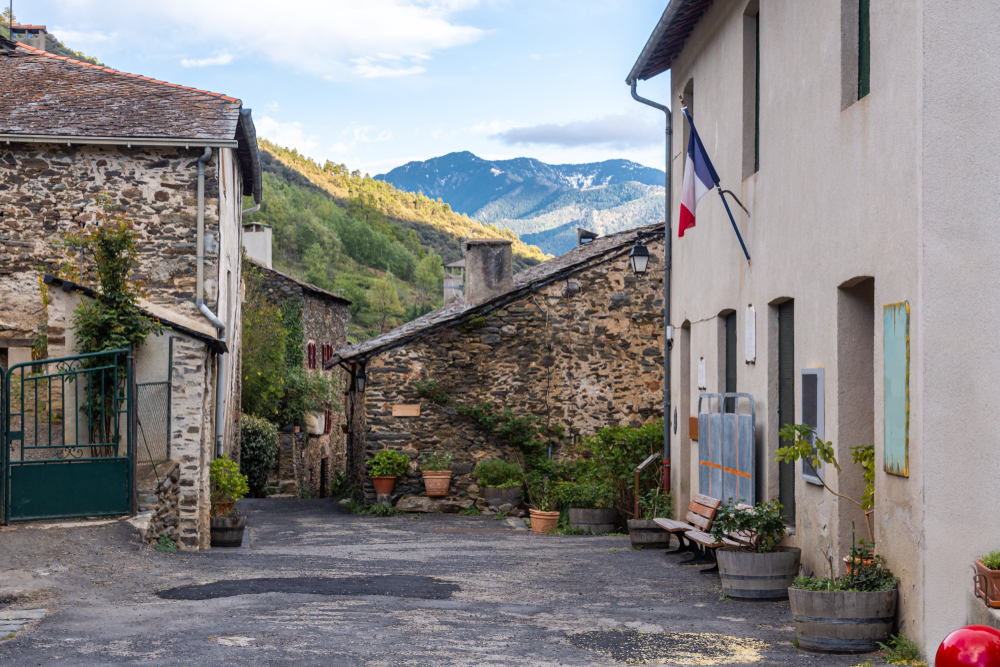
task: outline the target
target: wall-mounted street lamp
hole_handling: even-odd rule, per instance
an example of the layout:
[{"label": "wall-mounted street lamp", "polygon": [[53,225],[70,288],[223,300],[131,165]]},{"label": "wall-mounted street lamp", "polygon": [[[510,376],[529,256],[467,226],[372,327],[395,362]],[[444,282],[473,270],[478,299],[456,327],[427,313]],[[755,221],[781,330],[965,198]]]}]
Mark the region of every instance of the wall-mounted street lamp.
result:
[{"label": "wall-mounted street lamp", "polygon": [[357,372],[355,376],[355,387],[357,393],[364,393],[366,384],[367,377],[365,371],[363,364],[362,366],[359,366]]},{"label": "wall-mounted street lamp", "polygon": [[641,277],[646,273],[649,257],[649,251],[640,238],[636,242],[630,253],[629,257],[632,269],[636,276]]}]

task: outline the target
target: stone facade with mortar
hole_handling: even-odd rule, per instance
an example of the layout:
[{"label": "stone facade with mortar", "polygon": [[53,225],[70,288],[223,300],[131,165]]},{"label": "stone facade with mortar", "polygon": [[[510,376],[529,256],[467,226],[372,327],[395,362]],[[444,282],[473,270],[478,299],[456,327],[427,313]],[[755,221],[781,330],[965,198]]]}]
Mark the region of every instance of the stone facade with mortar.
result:
[{"label": "stone facade with mortar", "polygon": [[[350,301],[275,270],[258,265],[263,278],[263,287],[270,300],[278,304],[297,299],[302,305],[304,367],[310,371],[340,377],[342,387],[346,385],[346,375],[342,369],[324,370],[324,348],[330,351],[337,349],[346,344]],[[319,435],[306,435],[302,441],[284,443],[286,434],[282,433],[282,443],[279,448],[278,472],[279,482],[283,482],[281,493],[290,492],[287,482],[296,481],[294,492],[298,493],[300,488],[307,488],[311,497],[327,497],[335,473],[346,469],[346,437],[341,428],[345,420],[343,408],[331,411],[327,433]],[[310,345],[313,350],[314,363],[310,362]]]},{"label": "stone facade with mortar", "polygon": [[180,527],[179,502],[180,498],[180,475],[179,464],[175,463],[168,467],[159,480],[156,489],[156,501],[145,537],[145,541],[150,544],[155,544],[161,534],[165,534],[168,538],[175,541],[179,539]]},{"label": "stone facade with mortar", "polygon": [[[663,282],[662,239],[649,242],[650,268],[642,279],[634,277],[625,252],[586,266],[556,281],[539,280],[531,293],[499,307],[488,307],[467,323],[454,325],[368,358],[364,411],[356,410],[352,419],[352,478],[362,483],[369,503],[376,499],[363,463],[384,447],[401,451],[411,458],[410,470],[395,483],[394,498],[424,494],[418,456],[424,452],[448,450],[453,454],[451,494],[456,498],[479,498],[479,489],[470,473],[477,462],[494,457],[512,461],[512,448],[487,434],[454,409],[457,404],[473,405],[484,400],[522,415],[536,415],[547,423],[564,425],[569,442],[576,436],[586,437],[606,426],[628,424],[636,426],[663,417]],[[415,382],[436,381],[452,399],[443,407],[418,395]],[[393,417],[393,405],[420,405],[419,417]],[[567,451],[553,451],[553,457],[568,455]]]}]

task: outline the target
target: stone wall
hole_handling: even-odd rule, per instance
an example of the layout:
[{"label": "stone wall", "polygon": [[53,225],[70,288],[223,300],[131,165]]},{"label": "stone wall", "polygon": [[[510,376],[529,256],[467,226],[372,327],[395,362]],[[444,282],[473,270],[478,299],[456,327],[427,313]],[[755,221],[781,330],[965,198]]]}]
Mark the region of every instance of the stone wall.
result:
[{"label": "stone wall", "polygon": [[157,499],[144,540],[150,544],[155,544],[161,533],[165,533],[170,539],[176,541],[179,533],[180,517],[179,509],[180,491],[180,467],[179,463],[175,463],[165,471],[157,486],[156,493]]},{"label": "stone wall", "polygon": [[[411,469],[396,483],[395,496],[424,493],[417,456],[424,451],[447,450],[454,454],[452,493],[460,497],[476,497],[478,492],[470,472],[476,463],[489,458],[512,459],[513,448],[487,434],[455,410],[456,404],[472,405],[487,400],[521,415],[536,415],[549,425],[564,425],[568,441],[591,435],[602,427],[624,424],[636,426],[663,417],[663,303],[662,240],[649,243],[650,267],[643,279],[635,279],[625,255],[538,289],[535,294],[488,313],[466,325],[451,328],[383,354],[369,361],[364,415],[353,415],[352,427],[358,435],[351,446],[366,453],[351,451],[351,481],[362,482],[369,502],[375,495],[363,468],[364,462],[385,446],[410,455]],[[414,383],[429,380],[439,383],[452,399],[443,407],[419,396]],[[420,417],[392,417],[393,405],[420,404]],[[570,452],[555,450],[553,457],[566,456]]]},{"label": "stone wall", "polygon": [[[66,234],[79,231],[88,223],[94,221],[100,208],[98,197],[103,190],[134,223],[140,237],[138,278],[145,281],[149,300],[194,319],[203,319],[194,305],[196,246],[197,160],[203,149],[177,147],[71,146],[48,144],[11,144],[0,151],[0,289],[8,307],[0,318],[0,337],[29,338],[45,325],[37,276],[38,267],[57,275],[68,258],[60,242]],[[219,215],[218,165],[221,153],[218,149],[206,168],[205,216],[205,276],[206,302],[215,310],[218,293]],[[90,261],[73,261],[84,274],[74,280],[93,287],[97,281],[86,273]]]},{"label": "stone wall", "polygon": [[171,390],[171,458],[178,461],[180,468],[179,535],[174,540],[181,550],[196,550],[210,547],[209,515],[210,495],[208,468],[212,455],[213,434],[211,424],[214,407],[212,376],[213,365],[205,345],[192,339],[176,337],[174,349],[173,384]]},{"label": "stone wall", "polygon": [[[325,343],[337,350],[347,344],[347,332],[349,312],[346,304],[322,291],[311,288],[276,271],[262,268],[265,292],[272,301],[279,304],[292,299],[299,299],[302,303],[303,337],[303,355],[308,369],[308,349],[310,342],[316,345],[316,371],[341,378],[341,387],[345,386],[346,375],[342,370],[322,371],[322,348]],[[279,481],[295,480],[299,488],[308,489],[311,497],[325,497],[337,471],[346,470],[346,437],[340,427],[345,420],[343,407],[331,413],[330,433],[321,435],[308,435],[303,448],[297,448],[294,455],[282,445],[279,455]],[[327,472],[327,483],[323,484],[321,472],[325,465]]]}]

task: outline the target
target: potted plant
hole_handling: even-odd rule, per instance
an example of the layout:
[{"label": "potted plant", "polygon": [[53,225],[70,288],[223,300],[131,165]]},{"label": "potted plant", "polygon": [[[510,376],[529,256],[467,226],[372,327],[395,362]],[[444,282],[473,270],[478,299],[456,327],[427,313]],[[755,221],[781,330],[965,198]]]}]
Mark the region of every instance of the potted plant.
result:
[{"label": "potted plant", "polygon": [[610,533],[615,531],[618,519],[618,510],[611,505],[612,499],[606,486],[592,480],[567,482],[558,487],[561,505],[568,508],[568,515],[571,527],[575,530],[581,530],[597,533]]},{"label": "potted plant", "polygon": [[240,473],[238,464],[224,455],[214,460],[210,465],[209,476],[211,487],[211,510],[210,525],[211,547],[240,547],[243,540],[246,518],[242,516],[235,516],[234,504],[249,493],[248,478]]},{"label": "potted plant", "polygon": [[811,577],[798,577],[788,592],[793,617],[803,619],[794,621],[800,647],[821,651],[841,651],[864,652],[877,650],[891,631],[896,608],[898,580],[885,565],[883,558],[875,553],[870,516],[874,510],[874,447],[870,445],[851,448],[853,462],[862,466],[866,489],[860,500],[834,492],[818,473],[824,463],[832,465],[839,475],[841,469],[835,456],[832,442],[817,437],[812,426],[801,424],[786,424],[779,432],[780,437],[791,444],[776,450],[777,461],[791,462],[800,460],[807,465],[830,493],[858,505],[864,513],[869,539],[859,547],[853,540],[850,554],[845,560],[850,566],[849,572],[842,577],[836,578],[830,558],[830,576],[821,580]]},{"label": "potted plant", "polygon": [[409,457],[401,453],[386,448],[376,454],[369,465],[369,472],[377,495],[382,496],[391,494],[397,477],[405,473],[410,463]]},{"label": "potted plant", "polygon": [[788,588],[794,581],[799,571],[801,552],[799,548],[778,546],[786,531],[780,512],[782,506],[775,500],[759,504],[753,508],[737,505],[730,498],[730,504],[719,508],[711,528],[711,533],[716,542],[723,542],[725,538],[737,538],[741,545],[723,547],[717,550],[716,555],[723,592],[730,597],[744,599],[784,599],[788,597]]},{"label": "potted plant", "polygon": [[424,453],[421,457],[420,467],[422,472],[425,485],[425,492],[428,497],[443,497],[448,495],[450,480],[453,473],[449,470],[452,460],[452,455],[449,451],[439,454],[435,451],[430,454]]},{"label": "potted plant", "polygon": [[975,561],[976,574],[975,579],[975,595],[984,599],[988,606],[996,608],[1000,607],[1000,550],[994,550]]},{"label": "potted plant", "polygon": [[505,504],[510,504],[516,506],[520,503],[524,475],[521,466],[494,459],[480,462],[472,472],[480,487],[482,496],[486,501],[490,508],[495,509]]},{"label": "potted plant", "polygon": [[545,477],[537,482],[528,484],[529,502],[529,509],[532,532],[536,534],[545,534],[557,528],[560,514],[557,508],[557,495],[549,478]]},{"label": "potted plant", "polygon": [[898,580],[886,566],[881,555],[875,555],[867,563],[866,552],[852,546],[851,555],[854,565],[851,573],[838,578],[797,577],[788,592],[798,646],[805,649],[828,652],[869,652],[877,650],[890,634],[893,626],[897,601]]}]

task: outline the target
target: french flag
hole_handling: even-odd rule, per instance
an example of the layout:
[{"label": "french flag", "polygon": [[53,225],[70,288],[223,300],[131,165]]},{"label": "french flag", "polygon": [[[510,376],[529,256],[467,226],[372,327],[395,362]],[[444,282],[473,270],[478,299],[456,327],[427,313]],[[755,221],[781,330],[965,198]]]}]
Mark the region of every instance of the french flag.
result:
[{"label": "french flag", "polygon": [[685,106],[684,111],[690,126],[690,135],[683,177],[679,219],[679,237],[683,237],[686,230],[696,225],[696,207],[699,200],[719,182],[719,177],[706,152],[689,112]]}]

